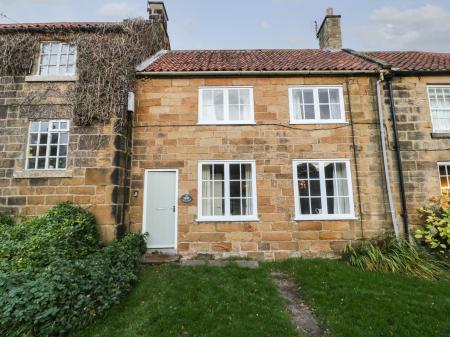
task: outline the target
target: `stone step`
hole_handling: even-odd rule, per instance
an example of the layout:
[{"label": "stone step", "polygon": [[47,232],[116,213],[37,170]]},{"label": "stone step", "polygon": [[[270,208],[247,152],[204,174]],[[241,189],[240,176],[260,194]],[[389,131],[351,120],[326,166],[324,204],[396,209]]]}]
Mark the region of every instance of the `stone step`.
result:
[{"label": "stone step", "polygon": [[141,261],[140,264],[145,265],[158,265],[170,263],[178,263],[181,257],[180,255],[159,254],[146,254]]}]

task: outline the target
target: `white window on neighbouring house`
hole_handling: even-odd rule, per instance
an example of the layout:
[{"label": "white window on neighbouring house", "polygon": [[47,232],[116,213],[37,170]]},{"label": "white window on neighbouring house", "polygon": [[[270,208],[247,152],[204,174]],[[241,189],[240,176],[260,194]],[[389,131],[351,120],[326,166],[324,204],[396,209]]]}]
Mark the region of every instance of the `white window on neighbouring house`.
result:
[{"label": "white window on neighbouring house", "polygon": [[290,119],[292,124],[333,123],[345,123],[345,114],[343,94],[343,88],[340,86],[322,86],[318,87],[310,86],[302,86],[298,87],[290,87],[289,90],[290,112]]},{"label": "white window on neighbouring house", "polygon": [[351,180],[350,163],[346,160],[299,160],[293,162],[295,209],[297,220],[332,219],[348,219],[354,217],[354,211]]},{"label": "white window on neighbouring house", "polygon": [[450,162],[445,162],[447,163],[438,163],[439,173],[440,178],[441,190],[442,195],[450,195]]},{"label": "white window on neighbouring house", "polygon": [[46,76],[75,75],[76,47],[67,43],[55,42],[42,42],[41,47],[39,61],[38,75],[42,76]]},{"label": "white window on neighbouring house", "polygon": [[69,136],[69,121],[65,120],[53,120],[51,121],[34,121],[30,122],[28,140],[26,162],[26,169],[31,170],[61,170],[66,169],[67,163]]},{"label": "white window on neighbouring house", "polygon": [[199,124],[250,124],[254,122],[253,88],[247,87],[226,87],[222,88],[216,87],[208,87],[199,89]]},{"label": "white window on neighbouring house", "polygon": [[209,221],[246,221],[257,220],[256,182],[255,161],[203,161],[199,163],[199,173],[198,177],[199,183],[198,189],[199,193],[198,203],[199,213],[198,220]]},{"label": "white window on neighbouring house", "polygon": [[429,86],[428,89],[429,101],[433,128],[433,132],[439,133],[440,132],[450,132],[450,84],[445,86]]}]

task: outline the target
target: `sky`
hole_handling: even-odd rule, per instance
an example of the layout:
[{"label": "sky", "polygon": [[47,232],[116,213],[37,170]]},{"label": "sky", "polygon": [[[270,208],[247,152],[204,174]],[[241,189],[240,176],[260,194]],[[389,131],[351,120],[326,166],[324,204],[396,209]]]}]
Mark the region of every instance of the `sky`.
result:
[{"label": "sky", "polygon": [[[450,52],[450,0],[247,0],[165,0],[169,18],[169,33],[172,49],[246,49],[297,48],[318,48],[318,43],[315,37],[315,21],[320,25],[328,7],[334,7],[334,13],[342,15],[343,47],[358,50],[424,50],[442,52]],[[0,0],[0,12],[17,22],[90,21],[120,21],[126,18],[139,17],[146,17],[146,0]],[[0,23],[12,23],[9,19],[2,18],[0,13]]]}]

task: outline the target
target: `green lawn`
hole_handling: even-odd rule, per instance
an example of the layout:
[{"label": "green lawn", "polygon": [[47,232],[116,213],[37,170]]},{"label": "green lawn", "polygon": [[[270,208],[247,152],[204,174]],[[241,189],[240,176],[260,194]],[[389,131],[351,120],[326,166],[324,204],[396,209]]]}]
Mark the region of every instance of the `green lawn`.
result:
[{"label": "green lawn", "polygon": [[107,316],[85,330],[74,335],[78,337],[179,337],[227,337],[300,336],[291,323],[283,303],[279,297],[268,273],[262,269],[256,270],[240,269],[236,267],[221,268],[164,266],[144,269],[141,273],[139,283],[129,296],[119,305],[114,308]]},{"label": "green lawn", "polygon": [[450,336],[450,281],[431,282],[392,274],[385,274],[361,271],[337,261],[327,260],[289,260],[281,263],[277,263],[271,266],[288,271],[301,286],[300,294],[316,311],[321,320],[330,332],[330,336],[337,337],[376,337],[392,336],[399,337],[437,337]]},{"label": "green lawn", "polygon": [[248,337],[273,336],[280,337],[299,336],[291,324],[283,303],[279,297],[270,277],[270,268],[280,269],[290,273],[300,286],[300,295],[313,308],[330,337],[439,337],[448,336],[450,329],[450,281],[429,282],[397,275],[365,272],[349,267],[338,261],[330,260],[302,260],[298,259],[266,264],[258,270],[239,269],[235,267],[222,268],[166,266],[142,270],[139,283],[130,295],[104,318],[73,337],[139,337],[183,337]]}]

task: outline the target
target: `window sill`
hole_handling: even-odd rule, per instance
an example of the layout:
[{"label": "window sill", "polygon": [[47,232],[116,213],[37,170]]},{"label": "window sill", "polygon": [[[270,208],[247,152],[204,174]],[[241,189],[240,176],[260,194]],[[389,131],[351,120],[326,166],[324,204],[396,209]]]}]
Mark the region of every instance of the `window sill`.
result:
[{"label": "window sill", "polygon": [[26,76],[25,79],[26,82],[73,82],[78,81],[78,75],[47,75],[43,76],[39,75],[33,75],[29,76]]},{"label": "window sill", "polygon": [[290,124],[293,125],[312,125],[331,124],[349,124],[349,122],[344,120],[340,121],[332,120],[334,121],[316,121],[318,120],[310,121],[292,121],[291,119]]},{"label": "window sill", "polygon": [[348,215],[350,216],[335,217],[323,216],[311,216],[299,217],[297,216],[292,220],[297,221],[324,221],[326,220],[331,221],[350,220],[357,220],[358,218],[352,215]]},{"label": "window sill", "polygon": [[245,218],[236,218],[224,217],[222,218],[198,218],[197,217],[196,222],[258,222],[261,220],[257,217]]},{"label": "window sill", "polygon": [[256,122],[252,121],[246,122],[239,121],[241,122],[198,122],[197,125],[207,125],[211,126],[218,125],[230,125],[234,126],[239,125],[256,125]]},{"label": "window sill", "polygon": [[436,139],[450,138],[450,131],[446,132],[432,132],[431,134],[431,138]]},{"label": "window sill", "polygon": [[19,170],[14,172],[13,177],[17,179],[43,178],[69,178],[73,177],[73,171],[71,170]]}]

